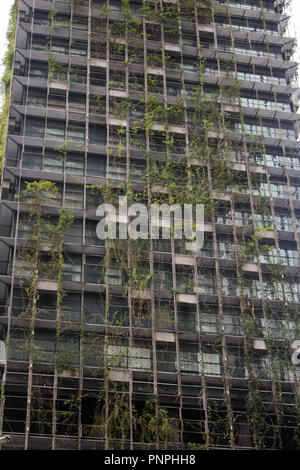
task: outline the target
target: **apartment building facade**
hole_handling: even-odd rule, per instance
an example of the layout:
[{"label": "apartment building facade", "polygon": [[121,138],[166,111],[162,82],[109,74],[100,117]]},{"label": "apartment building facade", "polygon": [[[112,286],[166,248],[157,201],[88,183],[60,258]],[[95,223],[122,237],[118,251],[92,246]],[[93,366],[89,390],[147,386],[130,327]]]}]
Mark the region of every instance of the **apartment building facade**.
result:
[{"label": "apartment building facade", "polygon": [[[9,434],[12,440],[1,448],[24,449],[299,449],[300,392],[296,353],[299,334],[300,274],[299,270],[300,162],[297,107],[296,63],[292,59],[295,42],[287,34],[288,14],[284,1],[136,0],[19,0],[16,4],[16,30],[5,158],[2,172],[0,251],[0,312],[1,434]],[[103,203],[114,203],[120,195],[141,204],[205,204],[204,246],[190,253],[181,239],[103,240],[97,237],[97,207]]]}]

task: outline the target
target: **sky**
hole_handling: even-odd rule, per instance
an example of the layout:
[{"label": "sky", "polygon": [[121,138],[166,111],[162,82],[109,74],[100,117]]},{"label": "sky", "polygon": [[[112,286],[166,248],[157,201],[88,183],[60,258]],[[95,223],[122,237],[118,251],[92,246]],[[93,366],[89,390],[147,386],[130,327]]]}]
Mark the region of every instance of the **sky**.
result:
[{"label": "sky", "polygon": [[1,75],[2,77],[3,70],[2,63],[6,48],[6,34],[9,18],[9,13],[13,3],[13,0],[2,0],[1,4],[0,19],[0,53],[1,71]]},{"label": "sky", "polygon": [[[296,38],[297,42],[297,51],[295,57],[297,57],[297,61],[300,61],[300,1],[298,0],[292,0],[291,15],[289,26],[290,30],[290,34],[291,36]],[[300,73],[300,68],[299,71]]]},{"label": "sky", "polygon": [[[9,19],[9,13],[13,3],[13,0],[2,0],[1,4],[0,19],[0,76],[1,78],[4,72],[4,68],[2,64],[3,60],[6,50],[7,41],[6,40],[6,35]],[[0,90],[3,90],[3,86],[4,85],[0,84]],[[1,109],[2,102],[1,97],[0,100],[0,107]]]},{"label": "sky", "polygon": [[[3,74],[3,67],[2,63],[6,48],[6,32],[9,19],[9,15],[10,9],[13,3],[13,0],[2,0],[1,4],[0,21],[0,76],[4,75]],[[298,46],[298,51],[296,55],[298,61],[300,62],[300,0],[292,0],[292,8],[291,6],[292,14],[290,24],[290,36],[297,38]]]}]

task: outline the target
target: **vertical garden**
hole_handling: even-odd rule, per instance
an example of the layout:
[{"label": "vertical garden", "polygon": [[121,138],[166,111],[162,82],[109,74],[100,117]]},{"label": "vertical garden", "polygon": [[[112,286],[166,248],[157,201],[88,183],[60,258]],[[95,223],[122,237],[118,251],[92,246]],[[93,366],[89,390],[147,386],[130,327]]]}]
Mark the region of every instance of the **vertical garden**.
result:
[{"label": "vertical garden", "polygon": [[[288,2],[185,0],[166,1],[96,0],[18,1],[14,4],[9,28],[5,75],[6,97],[1,120],[1,154],[4,158],[0,217],[7,232],[1,232],[0,340],[6,345],[6,359],[2,374],[0,421],[2,433],[11,434],[11,442],[2,448],[47,449],[299,449],[299,369],[293,362],[294,343],[299,337],[300,276],[299,271],[300,158],[295,105],[291,101],[294,85],[293,41],[287,37],[285,15]],[[162,205],[204,204],[204,247],[195,251],[187,250],[184,241],[175,238],[176,217],[172,217],[171,239],[98,239],[96,208],[102,203],[118,204],[118,196],[126,196],[129,204]],[[120,220],[118,235],[130,217]]]}]

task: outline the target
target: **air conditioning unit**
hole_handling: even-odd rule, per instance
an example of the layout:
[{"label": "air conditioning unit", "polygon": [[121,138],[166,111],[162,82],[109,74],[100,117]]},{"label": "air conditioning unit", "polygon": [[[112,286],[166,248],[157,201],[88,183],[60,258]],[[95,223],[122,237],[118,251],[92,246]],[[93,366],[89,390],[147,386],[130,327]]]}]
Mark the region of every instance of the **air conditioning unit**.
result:
[{"label": "air conditioning unit", "polygon": [[0,341],[0,368],[4,368],[4,367],[6,363],[6,346],[4,341]]}]

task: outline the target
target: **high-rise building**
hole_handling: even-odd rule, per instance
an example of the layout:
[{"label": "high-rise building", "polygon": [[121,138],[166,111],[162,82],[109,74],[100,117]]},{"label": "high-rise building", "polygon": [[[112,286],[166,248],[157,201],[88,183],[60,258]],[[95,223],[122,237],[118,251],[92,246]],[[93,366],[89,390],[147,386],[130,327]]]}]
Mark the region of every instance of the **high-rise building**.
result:
[{"label": "high-rise building", "polygon": [[[2,144],[7,131],[0,206],[0,372],[1,376],[0,435],[10,435],[11,441],[1,447],[16,449],[295,449],[300,447],[299,331],[300,279],[299,265],[300,159],[297,125],[296,63],[292,59],[294,40],[287,33],[288,12],[285,0],[106,0],[16,0],[9,30],[9,47],[6,59],[6,100],[2,116]],[[110,214],[107,225],[119,220],[116,240],[99,237],[100,204],[118,204],[119,196],[150,211],[150,205],[204,204],[204,245],[189,251],[186,241],[175,236],[178,213],[175,209],[169,240],[158,227],[159,238],[127,239],[124,235],[133,213]],[[167,229],[167,211],[160,222]]]}]

